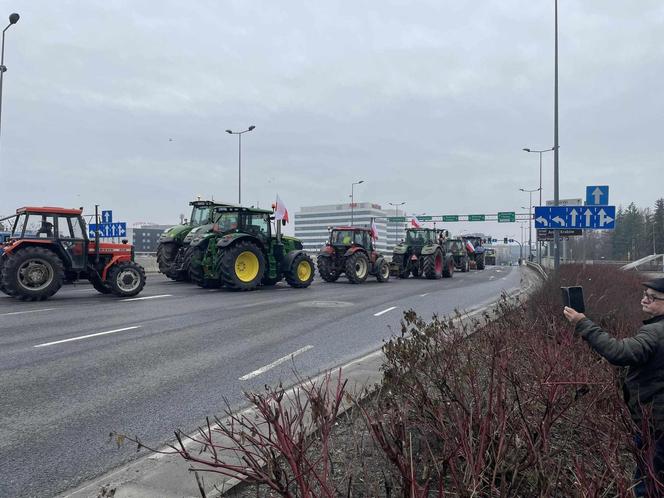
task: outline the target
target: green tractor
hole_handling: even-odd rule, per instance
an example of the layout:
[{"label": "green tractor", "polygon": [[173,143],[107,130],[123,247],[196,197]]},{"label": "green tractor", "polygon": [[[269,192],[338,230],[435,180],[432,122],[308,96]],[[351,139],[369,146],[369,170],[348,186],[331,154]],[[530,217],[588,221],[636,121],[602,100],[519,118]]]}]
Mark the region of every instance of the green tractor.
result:
[{"label": "green tractor", "polygon": [[171,279],[178,281],[188,281],[188,262],[185,257],[188,242],[187,237],[193,231],[202,226],[212,227],[215,207],[223,205],[205,200],[197,200],[189,203],[193,208],[188,222],[168,228],[161,234],[157,250],[157,260],[159,271]]},{"label": "green tractor", "polygon": [[392,260],[390,267],[391,272],[401,278],[407,278],[411,274],[415,277],[423,276],[429,279],[437,279],[442,277],[449,278],[453,276],[455,266],[453,257],[444,244],[447,236],[447,231],[439,231],[429,228],[412,228],[406,230],[406,235],[404,240],[394,248]]},{"label": "green tractor", "polygon": [[310,285],[314,277],[315,268],[311,259],[303,250],[302,243],[296,238],[281,235],[281,222],[275,221],[275,229],[273,234],[271,220],[274,220],[272,211],[229,205],[215,207],[214,223],[210,231],[198,230],[191,238],[187,253],[189,259],[189,276],[192,281],[204,288],[226,287],[232,290],[241,291],[255,290],[259,286],[273,286],[283,279],[293,288],[304,288]]},{"label": "green tractor", "polygon": [[448,252],[452,255],[455,268],[462,272],[468,272],[470,269],[470,259],[465,242],[460,238],[454,238],[445,240],[445,246]]}]

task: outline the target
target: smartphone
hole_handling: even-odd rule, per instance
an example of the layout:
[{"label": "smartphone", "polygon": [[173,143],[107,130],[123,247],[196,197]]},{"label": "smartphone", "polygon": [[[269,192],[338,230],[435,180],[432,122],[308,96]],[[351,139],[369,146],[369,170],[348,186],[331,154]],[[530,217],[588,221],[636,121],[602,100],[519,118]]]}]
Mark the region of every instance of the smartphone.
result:
[{"label": "smartphone", "polygon": [[585,313],[585,308],[583,294],[583,288],[579,286],[573,286],[571,287],[561,287],[563,305],[570,307],[576,311],[580,313]]}]

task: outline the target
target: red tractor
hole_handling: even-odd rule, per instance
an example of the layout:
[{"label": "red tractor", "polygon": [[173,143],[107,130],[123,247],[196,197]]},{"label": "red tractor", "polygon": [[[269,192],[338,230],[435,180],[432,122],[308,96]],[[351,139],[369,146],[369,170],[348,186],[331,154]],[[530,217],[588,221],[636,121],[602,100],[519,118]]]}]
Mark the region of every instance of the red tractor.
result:
[{"label": "red tractor", "polygon": [[99,293],[125,297],[137,295],[144,287],[146,278],[143,267],[134,262],[134,248],[124,240],[122,244],[114,243],[100,243],[98,233],[94,240],[88,240],[88,233],[81,209],[69,209],[54,207],[23,207],[16,210],[16,215],[0,220],[10,225],[11,234],[6,242],[0,246],[0,291],[23,301],[42,301],[54,295],[64,283],[70,283],[80,279],[87,279]]},{"label": "red tractor", "polygon": [[319,274],[326,282],[334,282],[344,272],[349,282],[357,284],[365,281],[369,275],[375,275],[379,282],[388,281],[390,274],[389,264],[380,253],[375,251],[370,229],[355,227],[338,227],[331,229],[329,240],[318,255],[317,262]]}]

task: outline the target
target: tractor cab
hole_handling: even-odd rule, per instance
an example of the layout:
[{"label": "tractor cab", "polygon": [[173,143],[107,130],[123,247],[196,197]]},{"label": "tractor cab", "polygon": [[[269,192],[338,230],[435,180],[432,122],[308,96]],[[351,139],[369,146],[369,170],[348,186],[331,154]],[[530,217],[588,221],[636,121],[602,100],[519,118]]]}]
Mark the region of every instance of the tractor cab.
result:
[{"label": "tractor cab", "polygon": [[353,246],[360,247],[370,252],[373,251],[373,242],[371,238],[370,230],[366,228],[348,227],[336,227],[331,230],[328,244],[336,249],[344,251]]}]

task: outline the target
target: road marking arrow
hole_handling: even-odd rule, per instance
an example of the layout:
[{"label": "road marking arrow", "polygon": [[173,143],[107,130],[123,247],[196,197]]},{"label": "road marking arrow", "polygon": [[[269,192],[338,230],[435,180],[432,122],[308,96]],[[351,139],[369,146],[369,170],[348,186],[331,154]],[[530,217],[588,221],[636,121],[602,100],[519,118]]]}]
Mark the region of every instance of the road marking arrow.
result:
[{"label": "road marking arrow", "polygon": [[566,226],[564,219],[563,219],[558,216],[555,217],[551,220],[554,221],[560,225],[561,226]]},{"label": "road marking arrow", "polygon": [[615,220],[611,217],[607,215],[603,208],[598,212],[599,216],[599,226],[603,226],[606,224],[610,223]]},{"label": "road marking arrow", "polygon": [[576,209],[572,209],[570,212],[571,218],[571,224],[572,226],[576,226],[576,223],[577,213]]},{"label": "road marking arrow", "polygon": [[535,219],[539,223],[545,225],[543,226],[548,226],[548,220],[545,218],[541,216]]},{"label": "road marking arrow", "polygon": [[603,196],[603,191],[598,187],[596,187],[592,193],[591,195],[594,197],[594,202],[595,204],[599,204],[602,196]]},{"label": "road marking arrow", "polygon": [[591,220],[592,212],[590,209],[586,209],[586,210],[584,213],[586,219],[585,220],[585,225],[586,227],[590,227],[591,225]]}]

